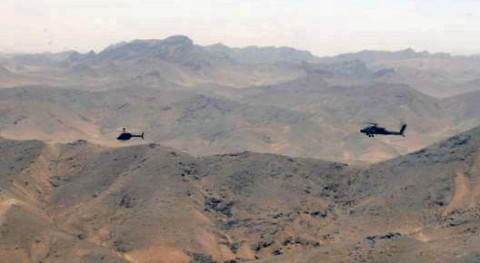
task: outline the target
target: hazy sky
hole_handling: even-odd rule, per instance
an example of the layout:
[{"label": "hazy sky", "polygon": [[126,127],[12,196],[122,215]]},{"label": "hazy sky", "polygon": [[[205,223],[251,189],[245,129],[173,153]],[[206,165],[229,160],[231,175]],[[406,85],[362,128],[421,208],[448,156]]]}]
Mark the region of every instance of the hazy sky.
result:
[{"label": "hazy sky", "polygon": [[63,0],[0,0],[0,52],[27,52],[58,51],[74,49],[81,51],[100,50],[113,43],[125,40],[163,38],[177,34],[187,35],[199,44],[206,45],[220,42],[230,46],[266,45],[287,46],[308,50],[317,55],[328,55],[365,49],[397,50],[411,47],[417,50],[442,51],[464,54],[480,53],[480,0],[428,0],[410,1],[406,0],[382,1],[258,0]]}]

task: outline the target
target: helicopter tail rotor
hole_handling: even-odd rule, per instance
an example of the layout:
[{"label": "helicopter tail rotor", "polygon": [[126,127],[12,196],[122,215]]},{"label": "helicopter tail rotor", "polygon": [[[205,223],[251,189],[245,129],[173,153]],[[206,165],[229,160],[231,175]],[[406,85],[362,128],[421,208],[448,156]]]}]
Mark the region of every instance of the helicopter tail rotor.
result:
[{"label": "helicopter tail rotor", "polygon": [[407,124],[403,123],[399,132],[400,135],[405,136],[404,133],[407,127]]}]

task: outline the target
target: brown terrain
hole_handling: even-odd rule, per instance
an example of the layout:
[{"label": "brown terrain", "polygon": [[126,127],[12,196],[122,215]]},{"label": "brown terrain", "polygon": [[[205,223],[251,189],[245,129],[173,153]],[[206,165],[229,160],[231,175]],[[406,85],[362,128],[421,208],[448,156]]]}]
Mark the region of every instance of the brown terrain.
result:
[{"label": "brown terrain", "polygon": [[365,167],[316,160],[247,152],[196,158],[173,149],[154,144],[114,148],[106,148],[83,141],[67,144],[46,143],[38,141],[1,140],[0,253],[4,262],[284,262],[479,262],[480,206],[480,128],[476,128],[417,152]]},{"label": "brown terrain", "polygon": [[[163,40],[138,40],[113,45],[98,53],[81,54],[75,51],[38,54],[0,54],[0,258],[0,262],[124,262],[205,263],[266,262],[480,262],[480,59],[476,56],[455,56],[405,50],[396,52],[366,51],[330,57],[316,57],[308,52],[285,47],[260,47],[232,48],[222,45],[198,46],[185,36],[174,36]],[[401,122],[408,123],[406,137],[397,136],[369,138],[359,132],[366,122],[376,122],[391,130],[397,130]],[[123,142],[114,140],[123,126],[136,133],[145,132],[146,138]]]},{"label": "brown terrain", "polygon": [[[113,45],[98,53],[81,54],[74,51],[60,53],[0,55],[0,113],[0,136],[15,140],[38,139],[50,142],[66,143],[80,139],[107,146],[123,146],[114,140],[123,126],[134,132],[145,132],[147,143],[159,143],[199,156],[245,151],[279,154],[308,158],[316,158],[353,164],[378,162],[415,151],[446,138],[480,125],[480,86],[475,84],[480,77],[480,60],[475,57],[460,57],[407,50],[396,52],[367,51],[330,58],[315,57],[308,52],[287,48],[264,47],[230,48],[220,44],[202,47],[183,36],[175,36],[162,40],[139,40]],[[397,130],[402,122],[406,122],[408,139],[393,137],[380,137],[373,140],[357,132],[367,122],[377,122],[391,130]]]}]

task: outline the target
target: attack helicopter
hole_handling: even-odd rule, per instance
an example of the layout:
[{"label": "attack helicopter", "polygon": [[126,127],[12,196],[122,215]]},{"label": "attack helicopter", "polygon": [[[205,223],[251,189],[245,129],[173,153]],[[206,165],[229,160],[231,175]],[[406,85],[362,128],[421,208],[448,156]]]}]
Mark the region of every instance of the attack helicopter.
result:
[{"label": "attack helicopter", "polygon": [[117,137],[117,140],[124,141],[130,140],[130,139],[134,137],[138,137],[144,139],[144,135],[143,131],[140,135],[133,134],[128,132],[127,133],[125,128],[123,128],[123,130],[121,134]]},{"label": "attack helicopter", "polygon": [[368,123],[370,126],[364,128],[359,131],[369,137],[374,137],[374,135],[396,135],[405,137],[405,131],[408,125],[404,123],[403,122],[399,131],[390,131],[383,127],[379,127],[377,123]]}]

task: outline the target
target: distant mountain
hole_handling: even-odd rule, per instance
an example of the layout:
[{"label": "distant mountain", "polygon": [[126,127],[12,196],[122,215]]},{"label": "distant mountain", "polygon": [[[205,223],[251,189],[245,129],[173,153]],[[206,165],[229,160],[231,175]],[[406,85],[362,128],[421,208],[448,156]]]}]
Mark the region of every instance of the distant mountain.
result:
[{"label": "distant mountain", "polygon": [[91,53],[86,54],[82,54],[76,51],[63,51],[65,52],[53,53],[27,54],[19,54],[14,56],[14,60],[18,63],[28,64],[32,65],[51,66],[64,66],[68,64],[76,61],[86,56],[91,55]]},{"label": "distant mountain", "polygon": [[[201,47],[185,36],[173,36],[162,40],[137,40],[115,44],[98,53],[80,54],[72,51],[55,54],[23,55],[2,55],[2,66],[9,72],[9,76],[0,80],[0,89],[0,136],[15,139],[38,139],[50,141],[66,142],[81,138],[106,145],[119,146],[114,139],[123,126],[144,131],[149,142],[158,142],[197,155],[219,154],[246,150],[302,157],[311,157],[351,163],[380,161],[413,151],[480,124],[475,102],[475,94],[442,99],[438,98],[477,90],[477,83],[480,78],[479,60],[468,57],[442,56],[408,50],[396,52],[365,52],[349,55],[346,59],[316,58],[307,52],[286,48],[261,47],[231,48],[221,45]],[[394,137],[365,138],[358,131],[366,122],[376,122],[392,130],[397,129],[402,121],[408,124],[406,139]]]},{"label": "distant mountain", "polygon": [[[363,72],[363,79],[369,81],[406,84],[426,94],[437,97],[445,97],[457,95],[462,93],[479,89],[478,82],[480,75],[479,67],[480,61],[473,56],[454,56],[447,53],[430,53],[426,51],[418,52],[412,49],[406,49],[398,51],[382,51],[366,50],[354,53],[349,53],[331,57],[323,57],[319,60],[326,64],[339,63],[349,63],[356,60],[363,62],[369,70]],[[350,81],[340,83],[342,84],[357,83],[354,78],[350,78]]]},{"label": "distant mountain", "polygon": [[410,48],[398,51],[387,51],[369,50],[365,50],[354,53],[347,53],[338,55],[330,58],[330,59],[335,60],[345,61],[354,60],[361,60],[369,63],[373,62],[389,60],[400,60],[418,58],[451,58],[452,56],[447,53],[430,53],[427,51],[418,52]]},{"label": "distant mountain", "polygon": [[205,49],[211,52],[241,63],[250,64],[262,64],[267,63],[271,64],[278,63],[292,63],[299,64],[303,62],[316,61],[318,58],[314,56],[309,52],[287,47],[261,47],[251,46],[243,48],[231,48],[222,44],[216,44],[214,45],[206,46]]},{"label": "distant mountain", "polygon": [[12,73],[9,71],[4,67],[0,66],[0,78],[3,77],[4,77],[8,76]]},{"label": "distant mountain", "polygon": [[[39,78],[32,77],[27,75],[19,74],[13,69],[8,66],[10,65],[4,65],[6,64],[10,64],[5,62],[0,64],[0,90],[1,88],[10,87],[14,87],[20,85],[24,85],[34,83],[41,84],[43,80]],[[8,59],[5,60],[9,60],[9,57]]]},{"label": "distant mountain", "polygon": [[366,81],[371,80],[375,77],[375,72],[368,68],[364,62],[360,60],[347,60],[349,61],[344,61],[324,63],[304,63],[303,66],[307,72],[316,74],[320,75],[325,79],[333,79],[337,78],[350,79],[353,81],[358,80],[362,80]]},{"label": "distant mountain", "polygon": [[161,40],[140,40],[114,45],[95,55],[81,62],[92,68],[101,75],[124,78],[128,77],[130,82],[146,86],[155,86],[155,80],[160,80],[164,83],[171,83],[186,86],[192,86],[212,83],[233,87],[254,85],[279,82],[295,78],[303,74],[302,70],[288,65],[269,65],[269,61],[256,65],[245,65],[234,58],[226,56],[219,52],[214,52],[207,48],[195,45],[192,40],[184,36],[174,36]]},{"label": "distant mountain", "polygon": [[465,121],[472,122],[478,121],[480,114],[480,90],[474,91],[451,97],[444,99],[442,102],[446,110],[451,113],[455,115],[457,120],[461,119]]},{"label": "distant mountain", "polygon": [[37,141],[20,141],[0,140],[1,155],[0,160],[0,211],[1,229],[0,256],[8,262],[68,262],[149,262],[153,258],[158,262],[318,262],[319,257],[325,262],[429,262],[439,257],[449,262],[478,262],[479,197],[478,193],[480,128],[477,127],[426,149],[388,161],[364,168],[316,160],[247,152],[196,158],[170,148],[154,144],[116,148],[104,148],[81,140],[67,144],[48,144]]},{"label": "distant mountain", "polygon": [[374,77],[375,81],[391,83],[404,83],[424,93],[437,97],[445,97],[457,95],[462,93],[479,89],[478,82],[480,75],[479,67],[480,61],[473,56],[453,56],[446,53],[441,53],[417,52],[411,49],[394,52],[380,51],[363,51],[356,53],[350,53],[328,58],[322,58],[322,60],[329,63],[356,60],[363,61],[370,70],[375,72]]},{"label": "distant mountain", "polygon": [[215,59],[209,57],[209,54],[203,50],[200,46],[194,45],[192,40],[184,36],[173,36],[162,40],[136,40],[131,42],[114,45],[104,50],[94,57],[92,61],[107,61],[111,62],[120,61],[126,61],[134,59],[155,59],[178,63],[185,66],[193,68],[193,69],[209,65],[209,59]]},{"label": "distant mountain", "polygon": [[[247,150],[303,157],[312,157],[352,163],[359,162],[375,162],[417,150],[422,147],[479,124],[479,116],[474,110],[463,114],[461,108],[453,110],[451,105],[464,105],[469,98],[459,98],[450,104],[422,94],[406,86],[400,85],[379,85],[344,87],[330,87],[321,76],[313,74],[306,78],[278,85],[235,90],[215,88],[188,90],[181,88],[161,89],[129,88],[98,92],[91,92],[67,89],[31,87],[0,90],[0,117],[0,135],[7,138],[24,139],[36,138],[49,141],[66,142],[81,138],[107,145],[119,146],[115,139],[122,127],[145,132],[147,142],[158,142],[197,155],[220,154]],[[367,138],[357,131],[368,122],[376,121],[390,129],[397,130],[402,121],[408,123],[407,138],[389,137]]]},{"label": "distant mountain", "polygon": [[[137,40],[115,44],[98,53],[91,52],[84,54],[72,51],[58,53],[28,54],[13,55],[5,59],[4,64],[11,68],[16,68],[19,74],[35,78],[42,78],[41,84],[49,84],[53,86],[67,86],[90,90],[100,90],[122,88],[130,86],[155,87],[167,85],[177,85],[190,87],[200,85],[211,84],[232,87],[242,87],[275,83],[293,79],[304,75],[303,69],[295,65],[274,65],[268,61],[258,64],[245,64],[203,47],[194,44],[192,40],[185,36],[174,36],[161,40]],[[28,82],[24,84],[36,84]]]},{"label": "distant mountain", "polygon": [[480,78],[474,78],[476,79],[472,79],[460,84],[457,88],[457,90],[456,90],[458,94],[462,94],[467,93],[471,91],[479,91],[480,89]]},{"label": "distant mountain", "polygon": [[414,59],[394,61],[379,62],[379,64],[371,67],[390,68],[395,72],[380,77],[376,80],[391,83],[404,83],[424,93],[438,97],[447,97],[461,94],[470,91],[479,90],[478,80],[480,77],[480,61],[462,58],[443,59],[435,58],[427,58],[423,59]]},{"label": "distant mountain", "polygon": [[323,78],[331,85],[344,86],[367,85],[374,83],[406,84],[419,91],[435,97],[446,97],[480,89],[477,84],[480,77],[480,60],[473,56],[455,56],[443,53],[418,52],[412,49],[407,49],[393,52],[367,50],[330,57],[315,57],[309,52],[286,47],[257,47],[233,48],[220,44],[205,46],[199,46],[186,36],[172,36],[165,39],[136,40],[114,44],[98,53],[92,52],[81,54],[75,51],[55,53],[9,55],[2,58],[2,65],[24,77],[21,82],[17,79],[5,83],[0,83],[0,87],[13,87],[12,83],[19,84],[47,84],[53,86],[69,86],[77,89],[96,90],[104,90],[138,86],[152,88],[169,85],[191,87],[210,85],[234,88],[243,88],[251,86],[273,85],[304,77],[310,73],[322,74]]}]

